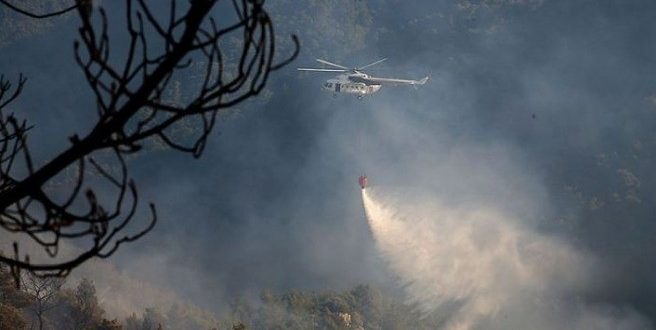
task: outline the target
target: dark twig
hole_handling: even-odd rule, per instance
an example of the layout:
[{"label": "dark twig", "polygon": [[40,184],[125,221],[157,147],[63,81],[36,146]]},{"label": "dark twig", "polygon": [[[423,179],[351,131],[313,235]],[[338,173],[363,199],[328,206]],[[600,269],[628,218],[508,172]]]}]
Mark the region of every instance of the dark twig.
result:
[{"label": "dark twig", "polygon": [[6,0],[0,0],[0,4],[2,4],[11,9],[21,14],[32,18],[39,19],[48,18],[65,14],[72,11],[76,9],[78,5],[76,4],[66,8],[56,11],[44,14],[36,14],[26,10],[22,9]]},{"label": "dark twig", "polygon": [[[180,10],[174,0],[170,0],[169,12],[164,22],[160,22],[144,0],[125,0],[126,30],[128,47],[123,59],[110,61],[111,45],[108,16],[101,7],[92,20],[89,0],[76,0],[76,7],[80,18],[79,39],[74,43],[75,59],[96,99],[98,118],[91,130],[84,136],[72,135],[69,147],[41,166],[36,167],[28,147],[27,132],[31,126],[3,110],[21,93],[26,80],[21,75],[15,88],[4,77],[0,77],[0,228],[13,233],[23,234],[39,245],[52,257],[56,256],[62,241],[84,239],[85,249],[70,258],[51,262],[33,262],[14,245],[13,255],[0,255],[0,261],[10,266],[17,277],[22,269],[46,276],[66,275],[70,270],[93,257],[107,258],[122,244],[136,240],[150,231],[157,221],[155,207],[150,203],[150,221],[135,234],[124,233],[137,213],[139,201],[135,184],[129,176],[125,155],[139,152],[147,140],[156,139],[173,149],[200,157],[215,124],[218,112],[258,95],[264,87],[271,72],[289,63],[298,55],[298,39],[293,35],[295,50],[291,56],[279,63],[274,62],[275,40],[272,23],[260,0],[233,0],[238,23],[222,27],[208,15],[219,0],[202,0],[188,1],[186,10]],[[167,97],[180,79],[185,79],[185,99],[171,99]],[[67,172],[72,175],[68,184],[58,185],[52,191],[53,178]],[[194,128],[194,137],[176,135],[176,128],[191,124]],[[223,51],[223,43],[231,42],[228,54]],[[5,0],[0,0],[2,4],[17,10]],[[226,58],[236,58],[236,62],[226,63]],[[234,48],[235,36],[241,43]],[[119,68],[114,63],[124,63]]]}]

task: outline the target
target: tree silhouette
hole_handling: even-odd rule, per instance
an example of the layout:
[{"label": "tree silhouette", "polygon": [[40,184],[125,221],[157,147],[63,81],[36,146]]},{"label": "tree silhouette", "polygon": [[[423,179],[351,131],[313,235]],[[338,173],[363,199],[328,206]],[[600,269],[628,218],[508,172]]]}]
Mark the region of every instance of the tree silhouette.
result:
[{"label": "tree silhouette", "polygon": [[64,283],[64,279],[55,277],[40,277],[28,272],[22,277],[24,290],[30,297],[32,301],[32,305],[31,308],[37,319],[38,325],[38,329],[41,330],[44,328],[44,314],[48,311],[55,307],[55,303],[60,289]]},{"label": "tree silhouette", "polygon": [[[117,60],[117,54],[110,52],[114,35],[110,33],[108,15],[102,8],[94,8],[89,0],[76,0],[74,6],[53,13],[37,14],[25,11],[5,0],[0,0],[8,8],[35,18],[41,18],[76,11],[80,21],[79,35],[74,44],[75,60],[82,71],[95,98],[98,117],[89,132],[82,136],[75,134],[69,137],[70,146],[38,168],[33,161],[28,142],[28,133],[32,127],[9,111],[9,106],[25,88],[26,78],[21,75],[14,86],[6,77],[0,77],[0,228],[27,238],[43,249],[51,259],[33,261],[13,242],[13,255],[0,255],[0,261],[10,266],[16,279],[22,269],[44,276],[64,276],[73,268],[93,257],[105,258],[113,254],[120,245],[140,238],[153,228],[157,218],[154,205],[149,205],[151,215],[148,222],[136,233],[127,234],[127,227],[137,215],[138,196],[135,184],[129,176],[125,156],[141,151],[146,140],[158,139],[171,148],[199,157],[214,126],[219,112],[255,96],[263,89],[271,73],[292,61],[299,52],[297,37],[292,36],[295,46],[293,54],[282,62],[274,61],[275,41],[272,23],[263,6],[264,0],[233,0],[230,7],[234,10],[236,23],[221,24],[209,15],[219,0],[190,0],[181,7],[175,0],[169,0],[165,20],[143,0],[125,0],[125,28],[123,38],[128,37],[127,51]],[[83,241],[84,250],[69,258],[60,261],[55,258],[62,241]],[[192,76],[196,79],[184,85],[189,86],[186,99],[167,99],[177,78]],[[173,135],[177,126],[191,124],[195,129],[193,138]],[[56,185],[53,178],[73,172],[70,185]]]}]

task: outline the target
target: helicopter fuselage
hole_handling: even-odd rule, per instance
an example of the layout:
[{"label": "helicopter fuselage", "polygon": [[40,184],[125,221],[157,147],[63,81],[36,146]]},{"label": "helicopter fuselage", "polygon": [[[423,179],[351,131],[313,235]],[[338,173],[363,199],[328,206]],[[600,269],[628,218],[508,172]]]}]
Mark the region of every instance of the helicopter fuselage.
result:
[{"label": "helicopter fuselage", "polygon": [[372,94],[381,89],[381,85],[377,84],[367,84],[357,78],[366,78],[368,75],[361,73],[353,73],[355,74],[344,75],[340,75],[336,78],[327,80],[323,85],[323,89],[335,93],[333,94],[340,93],[352,94],[360,97],[367,95]]}]

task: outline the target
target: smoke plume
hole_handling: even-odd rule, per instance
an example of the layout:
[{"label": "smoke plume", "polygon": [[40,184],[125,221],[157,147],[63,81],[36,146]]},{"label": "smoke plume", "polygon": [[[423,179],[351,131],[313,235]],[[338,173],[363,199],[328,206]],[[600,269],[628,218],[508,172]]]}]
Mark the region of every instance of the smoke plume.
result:
[{"label": "smoke plume", "polygon": [[411,202],[387,199],[376,192],[372,193],[364,189],[362,195],[366,216],[380,253],[403,287],[409,302],[425,313],[441,312],[449,315],[447,329],[556,329],[640,329],[649,328],[649,323],[632,310],[615,306],[597,306],[585,301],[585,294],[595,267],[593,260],[562,241],[539,234],[521,226],[518,222],[495,210],[476,207],[451,208],[436,201]]}]

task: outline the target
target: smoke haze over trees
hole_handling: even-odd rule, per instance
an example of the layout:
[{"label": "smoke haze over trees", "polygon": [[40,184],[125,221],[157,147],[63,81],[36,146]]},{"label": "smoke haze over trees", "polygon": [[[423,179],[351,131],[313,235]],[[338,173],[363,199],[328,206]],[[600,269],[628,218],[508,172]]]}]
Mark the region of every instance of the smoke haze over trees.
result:
[{"label": "smoke haze over trees", "polygon": [[[379,290],[366,286],[360,286],[340,292],[317,293],[292,291],[277,294],[264,290],[258,302],[236,299],[231,302],[231,307],[218,318],[192,305],[181,301],[164,310],[157,308],[147,308],[137,311],[133,311],[122,319],[108,316],[98,299],[95,285],[91,280],[84,278],[74,285],[62,286],[64,279],[58,279],[60,285],[52,287],[49,308],[41,310],[42,314],[34,314],[34,310],[43,306],[43,301],[33,294],[32,286],[26,284],[22,290],[16,290],[5,267],[0,270],[1,297],[0,304],[0,328],[5,329],[83,329],[106,330],[205,329],[238,329],[239,324],[251,329],[305,329],[318,328],[341,329],[433,329],[435,324],[444,321],[435,317],[426,318],[393,296],[385,295]],[[30,277],[27,281],[38,281],[39,277]]]},{"label": "smoke haze over trees", "polygon": [[[412,195],[427,205],[495,208],[531,232],[566,243],[571,250],[590,258],[598,271],[584,277],[584,288],[576,298],[599,307],[602,313],[656,324],[656,281],[651,270],[656,268],[653,240],[656,232],[656,4],[651,1],[267,1],[266,8],[274,21],[282,50],[292,45],[286,35],[297,33],[301,43],[301,53],[293,65],[310,66],[316,57],[353,67],[388,56],[388,62],[371,70],[372,75],[418,78],[430,73],[431,79],[423,88],[384,88],[374,96],[360,101],[345,97],[333,98],[319,88],[324,80],[332,76],[297,73],[292,66],[276,73],[260,96],[233,109],[221,118],[205,149],[205,156],[192,162],[155,145],[128,162],[144,200],[158,201],[160,221],[153,234],[117,253],[109,262],[79,270],[68,283],[78,283],[80,277],[92,278],[100,301],[122,302],[132,307],[122,310],[119,303],[105,304],[112,317],[123,323],[134,312],[136,322],[142,322],[145,309],[155,305],[147,296],[158,297],[166,306],[157,311],[167,315],[174,301],[189,301],[219,318],[230,311],[237,296],[254,305],[252,313],[240,320],[252,327],[294,288],[303,299],[329,291],[345,294],[360,284],[369,284],[401,303],[406,300],[396,275],[382,258],[362,212],[357,177],[366,171],[373,189],[395,194],[400,206]],[[33,152],[45,156],[69,142],[64,139],[71,132],[82,131],[92,116],[81,110],[90,106],[81,75],[71,61],[71,45],[61,42],[76,31],[73,20],[62,17],[23,34],[0,28],[0,72],[15,78],[20,70],[30,77],[30,85],[15,104],[36,127],[30,133],[33,140],[43,141]],[[262,290],[271,290],[275,303],[263,303]],[[306,319],[290,314],[279,319],[304,322]],[[355,307],[334,312],[348,312],[354,318]],[[444,326],[447,319],[427,319]],[[24,307],[1,307],[14,312]]]}]

